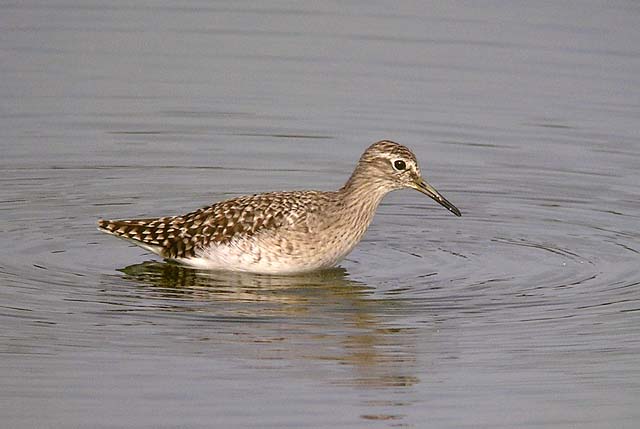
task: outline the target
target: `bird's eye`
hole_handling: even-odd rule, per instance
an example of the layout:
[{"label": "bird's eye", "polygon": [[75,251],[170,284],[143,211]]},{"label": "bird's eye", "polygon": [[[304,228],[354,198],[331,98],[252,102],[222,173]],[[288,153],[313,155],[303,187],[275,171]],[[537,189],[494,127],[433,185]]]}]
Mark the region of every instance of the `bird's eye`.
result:
[{"label": "bird's eye", "polygon": [[393,164],[394,168],[399,171],[405,170],[406,169],[406,165],[405,161],[401,160],[395,160]]}]

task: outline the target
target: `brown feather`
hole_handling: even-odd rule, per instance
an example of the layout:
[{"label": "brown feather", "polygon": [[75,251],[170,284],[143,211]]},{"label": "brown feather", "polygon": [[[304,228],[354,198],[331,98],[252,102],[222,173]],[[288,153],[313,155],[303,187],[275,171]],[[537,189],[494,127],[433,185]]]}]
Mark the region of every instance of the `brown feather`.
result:
[{"label": "brown feather", "polygon": [[202,249],[212,243],[219,244],[229,243],[234,238],[251,236],[265,230],[273,230],[285,225],[292,226],[302,222],[307,215],[317,210],[321,201],[327,200],[327,193],[312,191],[296,191],[292,192],[278,192],[240,197],[216,203],[181,216],[143,219],[115,220],[98,220],[99,229],[110,234],[144,244],[163,257],[172,259],[193,257],[198,249]]}]

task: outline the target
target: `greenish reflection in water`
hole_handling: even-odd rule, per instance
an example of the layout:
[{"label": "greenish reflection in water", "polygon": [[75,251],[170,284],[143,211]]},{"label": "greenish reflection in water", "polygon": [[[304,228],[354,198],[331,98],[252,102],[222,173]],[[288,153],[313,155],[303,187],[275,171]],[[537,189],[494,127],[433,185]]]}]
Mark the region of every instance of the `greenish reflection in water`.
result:
[{"label": "greenish reflection in water", "polygon": [[289,360],[308,360],[336,363],[351,370],[330,381],[335,384],[385,388],[411,386],[419,382],[416,369],[415,327],[404,327],[395,325],[390,315],[405,311],[403,301],[374,295],[374,287],[349,279],[346,270],[338,268],[297,276],[274,276],[222,271],[204,271],[169,263],[152,261],[123,268],[124,278],[136,282],[144,295],[165,301],[162,307],[165,311],[196,314],[212,336],[216,335],[209,322],[217,323],[221,326],[233,325],[241,346],[238,354],[244,356],[256,355],[255,347],[260,347],[260,359],[268,359],[270,355]]}]

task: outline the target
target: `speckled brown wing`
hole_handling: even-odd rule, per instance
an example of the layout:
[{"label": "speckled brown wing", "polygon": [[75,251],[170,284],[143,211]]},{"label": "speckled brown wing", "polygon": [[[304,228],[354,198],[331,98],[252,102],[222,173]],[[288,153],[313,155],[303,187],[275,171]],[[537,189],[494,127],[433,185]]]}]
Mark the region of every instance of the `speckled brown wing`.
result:
[{"label": "speckled brown wing", "polygon": [[275,229],[285,226],[289,227],[306,228],[304,218],[319,208],[319,199],[323,199],[322,194],[314,191],[302,191],[285,193],[271,193],[241,197],[213,204],[182,216],[147,219],[117,220],[99,220],[98,225],[100,230],[131,241],[166,258],[174,259],[195,257],[197,250],[212,244],[225,244],[237,237],[247,237],[268,229]]}]

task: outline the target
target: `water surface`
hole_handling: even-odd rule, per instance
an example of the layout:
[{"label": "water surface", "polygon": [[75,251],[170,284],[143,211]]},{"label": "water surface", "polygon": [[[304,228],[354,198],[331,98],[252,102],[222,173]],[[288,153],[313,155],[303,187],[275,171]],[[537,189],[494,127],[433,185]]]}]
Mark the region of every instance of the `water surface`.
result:
[{"label": "water surface", "polygon": [[[6,427],[156,428],[161,427],[487,427],[636,427],[640,418],[640,237],[639,170],[640,6],[634,2],[406,2],[391,8],[386,3],[248,2],[131,4],[51,1],[1,5],[0,79],[0,325],[0,417]],[[465,213],[459,219],[417,192],[401,191],[386,197],[363,243],[336,269],[299,277],[276,277],[197,271],[158,261],[144,251],[96,231],[95,219],[179,214],[230,196],[272,190],[337,188],[345,181],[363,149],[383,137],[414,148],[427,179]]]}]

